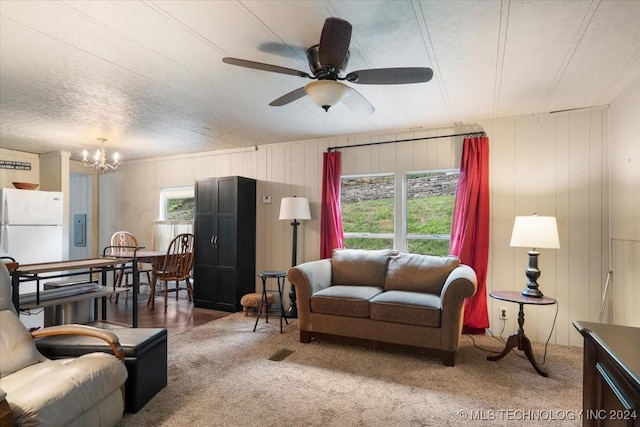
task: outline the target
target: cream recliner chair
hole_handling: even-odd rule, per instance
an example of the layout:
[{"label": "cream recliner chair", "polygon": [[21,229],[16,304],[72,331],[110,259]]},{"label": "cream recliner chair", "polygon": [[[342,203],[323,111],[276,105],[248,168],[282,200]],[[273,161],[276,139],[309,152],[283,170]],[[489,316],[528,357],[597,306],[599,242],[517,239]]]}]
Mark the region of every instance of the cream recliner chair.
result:
[{"label": "cream recliner chair", "polygon": [[[116,335],[107,331],[82,325],[61,325],[38,330],[31,334],[21,322],[11,300],[11,279],[5,263],[0,261],[0,397],[4,394],[11,411],[14,425],[43,426],[113,426],[121,419],[124,407],[123,391],[127,375],[122,348]],[[108,342],[117,357],[107,353],[93,353],[70,359],[49,360],[38,352],[33,340],[41,336],[70,334],[94,336]]]}]

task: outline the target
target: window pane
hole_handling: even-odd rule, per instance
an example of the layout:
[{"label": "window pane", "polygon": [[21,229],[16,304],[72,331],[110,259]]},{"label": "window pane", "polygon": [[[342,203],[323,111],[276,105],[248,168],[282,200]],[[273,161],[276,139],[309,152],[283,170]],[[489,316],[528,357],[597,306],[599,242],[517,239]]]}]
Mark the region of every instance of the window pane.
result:
[{"label": "window pane", "polygon": [[458,176],[457,174],[440,173],[411,174],[407,175],[407,234],[436,235],[450,235]]},{"label": "window pane", "polygon": [[184,186],[180,187],[170,187],[161,189],[160,194],[160,207],[159,218],[162,220],[193,220],[195,212],[194,186]]},{"label": "window pane", "polygon": [[175,198],[167,199],[166,204],[167,205],[165,218],[168,220],[190,220],[194,218],[195,205],[195,201],[194,197],[190,197],[186,198]]},{"label": "window pane", "polygon": [[341,188],[341,202],[343,221],[343,228],[345,233],[353,232],[358,233],[394,233],[394,208],[395,184],[393,176],[370,176],[366,177],[343,178]]},{"label": "window pane", "polygon": [[438,255],[445,256],[449,254],[450,240],[408,240],[408,252],[429,255]]},{"label": "window pane", "polygon": [[393,249],[393,239],[364,238],[345,238],[344,241],[345,248],[354,249],[366,249],[370,250],[379,249]]}]

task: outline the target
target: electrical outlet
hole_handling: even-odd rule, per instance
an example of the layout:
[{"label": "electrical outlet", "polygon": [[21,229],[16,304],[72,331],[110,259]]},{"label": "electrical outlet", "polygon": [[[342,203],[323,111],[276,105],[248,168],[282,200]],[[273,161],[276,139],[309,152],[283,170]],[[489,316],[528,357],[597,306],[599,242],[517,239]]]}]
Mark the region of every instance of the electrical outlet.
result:
[{"label": "electrical outlet", "polygon": [[505,307],[499,307],[499,319],[503,320],[507,320],[508,319],[507,314],[507,308]]}]

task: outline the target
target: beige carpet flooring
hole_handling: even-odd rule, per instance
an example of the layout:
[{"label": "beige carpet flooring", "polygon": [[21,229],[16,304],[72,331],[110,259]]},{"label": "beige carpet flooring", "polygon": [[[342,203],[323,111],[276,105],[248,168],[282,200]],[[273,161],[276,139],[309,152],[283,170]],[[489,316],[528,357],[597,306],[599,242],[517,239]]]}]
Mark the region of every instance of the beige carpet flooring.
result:
[{"label": "beige carpet flooring", "polygon": [[[125,414],[121,426],[358,426],[432,426],[465,425],[491,426],[582,425],[579,417],[582,406],[582,352],[581,348],[550,345],[544,367],[549,373],[549,379],[538,375],[527,360],[513,352],[498,362],[487,362],[487,352],[475,347],[470,337],[463,336],[455,367],[444,367],[439,358],[372,349],[322,340],[306,344],[299,343],[296,319],[284,326],[284,334],[279,334],[278,319],[271,319],[267,325],[262,318],[256,332],[252,332],[254,319],[238,313],[211,322],[184,333],[169,337],[168,385],[136,414]],[[498,352],[505,346],[493,337],[475,336],[476,345]],[[541,360],[544,349],[542,344],[534,344],[534,352]]]}]

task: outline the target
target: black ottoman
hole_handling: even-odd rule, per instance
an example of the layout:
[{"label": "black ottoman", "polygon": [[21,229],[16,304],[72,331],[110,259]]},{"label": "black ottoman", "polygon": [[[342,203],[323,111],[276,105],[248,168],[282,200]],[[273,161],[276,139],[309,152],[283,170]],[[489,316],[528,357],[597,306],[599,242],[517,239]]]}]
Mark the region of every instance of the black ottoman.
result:
[{"label": "black ottoman", "polygon": [[[137,412],[154,396],[167,385],[167,330],[163,328],[114,328],[108,325],[109,330],[118,336],[125,355],[125,365],[129,374],[125,386],[125,412],[133,413]],[[41,338],[35,341],[38,350],[47,358],[56,359],[74,357],[93,352],[111,352],[110,347],[103,341],[97,338],[67,335],[69,336],[53,336]]]}]

